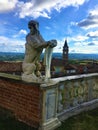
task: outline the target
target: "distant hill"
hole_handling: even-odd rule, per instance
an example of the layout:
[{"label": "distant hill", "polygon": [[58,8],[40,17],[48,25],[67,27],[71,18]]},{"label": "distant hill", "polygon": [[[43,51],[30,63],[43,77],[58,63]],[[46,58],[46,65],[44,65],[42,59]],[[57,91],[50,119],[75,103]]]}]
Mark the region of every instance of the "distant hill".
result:
[{"label": "distant hill", "polygon": [[73,53],[69,54],[69,59],[87,59],[98,60],[98,54],[86,54],[76,53]]},{"label": "distant hill", "polygon": [[[77,60],[87,59],[98,60],[98,54],[88,54],[74,53],[70,53],[69,55],[69,59],[79,59]],[[53,53],[53,57],[57,58],[55,57],[59,58],[62,58],[62,53]]]},{"label": "distant hill", "polygon": [[0,52],[0,61],[22,61],[24,58],[24,53],[19,53],[5,52]]},{"label": "distant hill", "polygon": [[[0,52],[0,61],[23,61],[24,57],[24,53],[19,53],[5,52]],[[70,53],[69,55],[69,59],[73,59],[80,60],[85,59],[98,60],[98,54],[86,54],[74,53]],[[53,53],[53,57],[56,58],[60,58],[61,60],[62,56],[62,53]],[[43,55],[42,53],[41,58],[43,58],[44,54]]]}]

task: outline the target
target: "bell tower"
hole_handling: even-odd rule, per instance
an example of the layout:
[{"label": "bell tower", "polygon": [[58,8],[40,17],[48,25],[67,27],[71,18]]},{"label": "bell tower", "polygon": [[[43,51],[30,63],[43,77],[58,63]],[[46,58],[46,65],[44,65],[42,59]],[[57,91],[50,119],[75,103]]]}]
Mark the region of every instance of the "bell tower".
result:
[{"label": "bell tower", "polygon": [[65,39],[65,42],[63,48],[63,53],[62,57],[65,63],[68,63],[68,56],[69,48],[67,43],[67,39]]}]

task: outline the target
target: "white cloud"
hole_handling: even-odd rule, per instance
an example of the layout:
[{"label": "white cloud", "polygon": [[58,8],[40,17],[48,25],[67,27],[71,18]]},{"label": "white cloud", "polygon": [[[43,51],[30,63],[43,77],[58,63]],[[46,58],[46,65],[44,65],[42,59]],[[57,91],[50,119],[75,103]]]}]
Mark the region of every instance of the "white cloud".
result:
[{"label": "white cloud", "polygon": [[69,6],[72,6],[77,7],[81,5],[85,2],[89,0],[30,0],[27,2],[22,1],[24,0],[19,1],[21,0],[1,0],[0,3],[0,12],[5,12],[13,10],[15,8],[17,8],[16,14],[19,15],[20,18],[25,18],[26,16],[36,18],[40,16],[48,18],[50,18],[50,16],[49,16],[51,13],[52,9],[54,9],[58,11],[59,11],[63,8],[65,8]]},{"label": "white cloud", "polygon": [[[86,53],[84,54],[98,53],[98,41],[92,41],[91,40],[92,44],[90,44],[90,41],[85,41],[86,38],[84,37],[83,39],[82,37],[81,35],[82,41],[77,40],[76,42],[75,39],[71,37],[68,37],[67,40],[69,48],[69,53]],[[62,53],[63,48],[65,40],[65,38],[64,38],[60,40],[57,40],[57,43],[58,41],[57,47],[54,48],[53,52],[57,52]],[[81,36],[77,36],[75,37],[79,37]]]},{"label": "white cloud", "polygon": [[44,27],[48,30],[52,29],[48,26]]},{"label": "white cloud", "polygon": [[98,38],[98,31],[92,31],[86,34],[86,35],[91,38]]},{"label": "white cloud", "polygon": [[90,53],[88,54],[94,53],[98,53],[98,41],[83,41],[85,42],[81,41],[83,42],[75,42],[73,46],[71,46],[70,50],[69,48],[70,52],[73,52],[74,49],[74,53]]},{"label": "white cloud", "polygon": [[[76,43],[72,37],[70,38],[69,36],[67,39],[69,48],[69,52],[71,53],[75,52],[73,53],[98,53],[98,41],[96,40],[97,41],[93,40],[92,43],[93,43],[91,46],[90,42],[85,42],[85,40],[81,42],[76,41]],[[10,38],[2,36],[0,36],[0,52],[24,52],[25,50],[25,40],[18,39],[14,38]],[[64,38],[60,40],[57,40],[58,44],[57,45],[54,49],[53,52],[58,52],[62,53],[63,48],[65,40],[65,38]]]},{"label": "white cloud", "polygon": [[85,36],[81,35],[77,35],[72,37],[68,40],[71,41],[76,42],[80,43],[78,42],[83,42],[87,40],[88,38],[88,37],[84,35]]},{"label": "white cloud", "polygon": [[[86,35],[88,34],[84,35],[78,35],[71,37],[66,38],[68,39],[69,51],[71,53],[90,53],[88,54],[93,53],[98,53],[98,41],[94,39],[88,39],[90,38]],[[96,34],[97,36],[97,32],[96,30]],[[92,35],[94,35],[93,33]]]},{"label": "white cloud", "polygon": [[24,43],[25,45],[25,41],[23,40],[16,39],[14,38],[10,38],[2,36],[0,36],[0,52],[24,52],[25,47]]},{"label": "white cloud", "polygon": [[17,34],[13,35],[14,38],[19,37],[21,37],[23,35],[27,35],[27,31],[23,29],[21,29]]},{"label": "white cloud", "polygon": [[4,12],[12,10],[15,8],[16,4],[18,1],[19,0],[0,0],[0,12]]},{"label": "white cloud", "polygon": [[18,7],[20,7],[19,16],[21,18],[25,18],[27,16],[31,17],[36,18],[40,16],[48,18],[50,18],[50,16],[49,16],[51,12],[52,9],[54,9],[58,11],[62,10],[61,9],[61,8],[65,8],[69,6],[71,6],[78,7],[78,6],[83,4],[85,2],[89,0],[31,0],[31,1],[23,3],[22,1],[20,5],[20,2],[18,2]]},{"label": "white cloud", "polygon": [[23,34],[26,35],[27,33],[27,31],[23,29],[22,28],[19,32],[19,34]]},{"label": "white cloud", "polygon": [[74,49],[74,53],[83,53],[88,54],[97,53],[98,55],[98,46],[97,45],[93,46],[87,46],[89,45],[85,46],[74,46],[70,48],[70,52],[73,52]]},{"label": "white cloud", "polygon": [[89,11],[91,12],[89,12],[92,16],[97,15],[98,15],[98,5],[93,9]]},{"label": "white cloud", "polygon": [[98,6],[96,6],[96,7],[88,12],[88,17],[84,19],[78,23],[76,24],[79,26],[85,29],[95,28],[98,27]]},{"label": "white cloud", "polygon": [[63,47],[65,42],[65,38],[60,39],[62,40],[57,40],[57,45],[58,46],[54,47],[53,52],[60,53],[62,53]]}]

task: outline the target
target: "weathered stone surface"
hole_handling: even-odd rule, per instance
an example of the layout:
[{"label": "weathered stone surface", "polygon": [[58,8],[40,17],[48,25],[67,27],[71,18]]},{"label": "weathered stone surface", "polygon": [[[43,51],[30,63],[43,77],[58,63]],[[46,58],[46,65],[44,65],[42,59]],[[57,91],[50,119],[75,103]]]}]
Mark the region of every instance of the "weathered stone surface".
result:
[{"label": "weathered stone surface", "polygon": [[51,77],[50,74],[50,69],[51,59],[53,47],[55,47],[57,45],[57,41],[55,40],[51,40],[47,42],[44,40],[39,31],[38,28],[39,23],[35,21],[31,20],[28,24],[29,30],[30,28],[30,32],[26,37],[25,52],[25,56],[22,67],[23,69],[22,80],[26,81],[27,82],[37,82],[41,80],[38,80],[42,78],[40,71],[41,67],[40,60],[40,56],[44,48],[46,48],[45,58],[46,74],[46,78],[50,78]]},{"label": "weathered stone surface", "polygon": [[23,82],[19,77],[8,74],[4,74],[0,73],[0,106],[10,110],[18,119],[24,122],[41,130],[53,130],[58,127],[61,123],[60,122],[74,115],[76,115],[83,111],[87,111],[95,108],[98,107],[98,73],[81,75],[64,77],[60,78],[53,79],[49,79],[45,82],[41,83],[31,83]]}]

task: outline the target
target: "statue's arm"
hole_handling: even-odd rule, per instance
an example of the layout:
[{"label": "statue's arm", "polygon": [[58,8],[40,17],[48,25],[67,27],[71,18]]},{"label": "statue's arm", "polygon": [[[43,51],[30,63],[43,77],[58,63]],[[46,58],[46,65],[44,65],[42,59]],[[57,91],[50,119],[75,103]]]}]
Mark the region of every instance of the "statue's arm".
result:
[{"label": "statue's arm", "polygon": [[49,46],[51,48],[52,48],[56,46],[57,46],[57,41],[55,40],[49,40],[51,41],[46,41],[40,44],[39,47],[43,48],[47,48]]},{"label": "statue's arm", "polygon": [[33,45],[34,48],[38,49],[47,48],[49,45],[49,43],[45,42],[38,44],[35,42]]},{"label": "statue's arm", "polygon": [[49,40],[51,41],[47,41],[49,47],[52,48],[57,46],[57,41],[55,40]]},{"label": "statue's arm", "polygon": [[52,48],[56,46],[57,45],[57,41],[55,40],[45,41],[41,35],[40,34],[40,38],[38,40],[37,38],[39,37],[34,36],[36,37],[29,36],[31,35],[27,35],[26,39],[27,43],[29,43],[30,46],[36,49],[40,49],[47,48],[49,46]]}]

